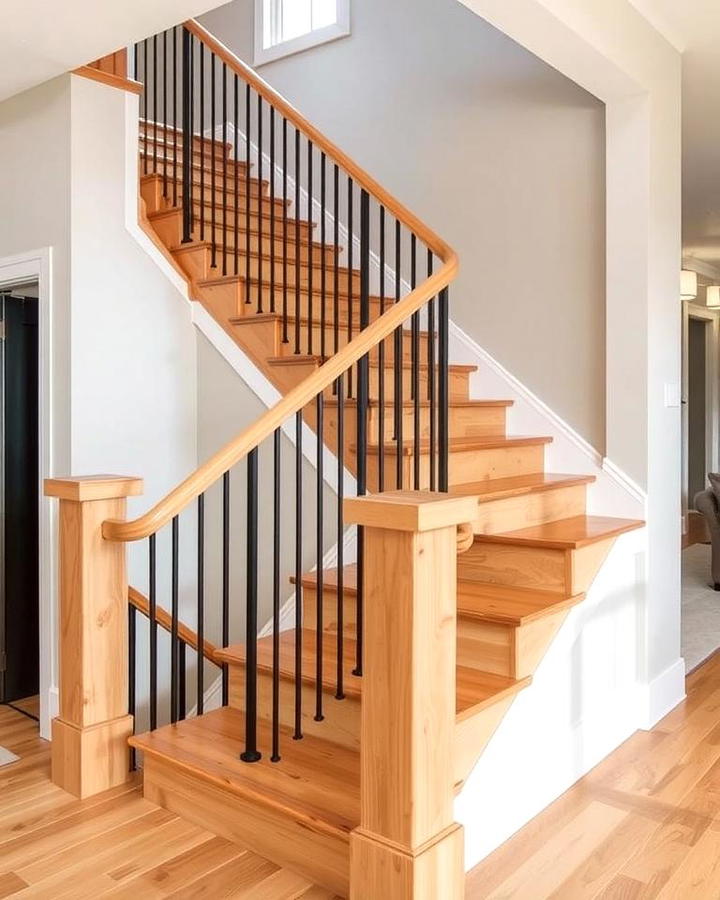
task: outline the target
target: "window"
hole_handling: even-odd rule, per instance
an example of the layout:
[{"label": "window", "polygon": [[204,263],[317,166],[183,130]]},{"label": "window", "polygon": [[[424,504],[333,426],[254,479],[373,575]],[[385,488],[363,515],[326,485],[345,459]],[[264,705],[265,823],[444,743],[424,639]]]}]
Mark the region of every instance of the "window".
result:
[{"label": "window", "polygon": [[255,0],[255,64],[259,65],[350,34],[349,0]]}]

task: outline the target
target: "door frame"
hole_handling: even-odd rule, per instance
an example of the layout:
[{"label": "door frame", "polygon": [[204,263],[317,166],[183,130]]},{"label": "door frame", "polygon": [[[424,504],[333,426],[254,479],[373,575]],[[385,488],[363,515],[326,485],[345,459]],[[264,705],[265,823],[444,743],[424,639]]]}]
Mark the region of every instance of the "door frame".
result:
[{"label": "door frame", "polygon": [[682,497],[683,533],[687,532],[687,520],[688,512],[692,507],[692,499],[688,495],[689,463],[689,425],[688,402],[689,374],[688,356],[689,350],[689,319],[701,320],[707,323],[706,336],[706,471],[717,471],[720,467],[720,411],[718,407],[720,400],[720,311],[705,308],[690,301],[683,301],[682,306]]},{"label": "door frame", "polygon": [[57,505],[43,495],[42,480],[52,476],[54,469],[52,379],[52,248],[43,248],[0,259],[0,290],[32,282],[38,283],[38,378],[39,394],[38,401],[39,473],[41,484],[39,503],[39,645],[40,736],[50,740],[50,722],[58,713],[57,660]]}]

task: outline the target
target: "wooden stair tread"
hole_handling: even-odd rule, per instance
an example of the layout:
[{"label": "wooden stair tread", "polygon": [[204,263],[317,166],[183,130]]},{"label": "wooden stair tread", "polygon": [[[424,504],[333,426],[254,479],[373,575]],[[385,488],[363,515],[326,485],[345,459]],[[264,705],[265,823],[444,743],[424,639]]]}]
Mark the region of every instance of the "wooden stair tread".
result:
[{"label": "wooden stair tread", "polygon": [[508,532],[490,535],[480,534],[475,535],[475,542],[486,543],[499,543],[553,549],[576,549],[644,527],[645,523],[640,520],[595,516],[577,516]]},{"label": "wooden stair tread", "polygon": [[456,676],[456,713],[458,720],[462,721],[485,709],[498,701],[514,695],[529,685],[533,679],[529,676],[517,680],[506,676],[490,673],[467,667],[458,666]]},{"label": "wooden stair tread", "polygon": [[[251,313],[246,315],[236,316],[229,319],[230,323],[234,325],[246,325],[269,322],[281,325],[283,321],[282,313],[273,312]],[[305,313],[300,314],[299,321],[302,327],[306,328],[310,324],[318,328],[324,326],[328,329],[334,328],[335,320],[333,316],[327,314],[324,324],[319,313],[314,310],[314,314],[311,320]],[[342,333],[349,323],[344,311],[337,321]],[[294,325],[299,319],[292,313],[288,313],[286,319],[288,323]],[[410,329],[404,327],[403,332],[407,339],[412,333]],[[420,332],[421,340],[427,341],[428,332]],[[327,348],[333,352],[335,348]]]},{"label": "wooden stair tread", "polygon": [[[336,691],[337,635],[325,631],[323,635],[322,649],[323,661],[323,689],[330,694]],[[352,675],[356,657],[356,643],[354,639],[346,637],[343,642],[344,684],[345,694],[350,697],[359,698],[361,694],[361,678]],[[302,678],[305,683],[315,684],[316,666],[316,630],[305,626],[302,630]],[[280,676],[287,679],[295,679],[295,628],[280,633]],[[258,669],[267,674],[273,674],[273,656],[272,635],[258,640]],[[217,659],[232,665],[244,665],[246,656],[245,644],[238,644],[218,650]]]},{"label": "wooden stair tread", "polygon": [[[357,592],[357,567],[355,563],[343,566],[343,588],[344,592],[354,596]],[[336,592],[338,584],[338,568],[323,569],[323,580],[324,588]],[[302,586],[315,589],[317,585],[317,572],[313,571],[302,575],[301,582]],[[296,581],[295,576],[291,576],[290,580],[293,585]]]},{"label": "wooden stair tread", "polygon": [[487,479],[482,481],[466,483],[450,486],[449,493],[454,496],[470,496],[477,495],[479,502],[486,502],[504,497],[515,496],[551,490],[559,488],[592,483],[596,480],[594,475],[580,475],[556,473],[534,473],[532,474],[493,479]]},{"label": "wooden stair tread", "polygon": [[[489,408],[505,408],[514,405],[512,400],[465,400],[450,398],[448,402],[449,407],[482,409]],[[344,398],[343,405],[347,407],[357,405],[357,398]],[[412,400],[403,400],[400,405],[405,408],[413,409],[416,403]],[[381,402],[376,399],[368,399],[368,408],[379,408]],[[329,398],[324,403],[325,407],[337,406],[337,399]],[[395,405],[391,400],[385,400],[384,406],[389,417],[389,409]],[[422,408],[428,408],[431,403],[427,400],[421,400],[418,405]],[[458,488],[451,488],[451,493],[455,493]],[[478,493],[476,490],[468,493]],[[536,477],[534,476],[522,476],[526,477]]]},{"label": "wooden stair tread", "polygon": [[[544,445],[552,442],[552,437],[546,436],[514,436],[472,436],[454,437],[449,440],[450,450],[472,450],[499,449],[515,447]],[[409,437],[402,447],[402,456],[412,456],[414,452],[414,441]],[[384,446],[384,452],[388,455],[397,455],[399,449],[395,443],[388,442]],[[428,453],[431,448],[430,441],[423,438],[420,442],[420,453]],[[368,444],[368,454],[379,454],[380,444]],[[354,445],[351,449],[355,449]]]},{"label": "wooden stair tread", "polygon": [[457,606],[459,616],[506,625],[519,626],[578,604],[584,599],[584,594],[569,596],[559,592],[537,590],[509,585],[493,584],[459,580],[457,588]]},{"label": "wooden stair tread", "polygon": [[[268,278],[264,277],[260,280],[252,275],[248,280],[243,273],[223,275],[219,274],[214,277],[205,279],[198,279],[196,283],[200,287],[216,287],[224,284],[239,283],[248,283],[255,286],[259,283],[268,288],[272,286],[277,291],[283,290],[284,282],[278,276],[273,282]],[[209,250],[212,244],[207,241],[197,241],[190,244],[182,245],[170,248],[171,252],[187,252],[204,246]],[[349,293],[347,288],[340,288],[337,299],[345,301],[350,297],[359,302],[359,289]],[[294,296],[296,292],[295,279],[291,277],[287,284],[288,296]],[[313,281],[313,296],[321,297],[321,285],[319,278]],[[309,294],[307,282],[300,284],[300,294],[305,295]],[[379,304],[381,298],[373,296],[369,298],[370,304]],[[326,295],[328,303],[335,298],[328,289]],[[227,253],[231,256],[233,251],[228,247]],[[220,255],[220,242],[217,246],[218,255]],[[354,337],[359,332],[355,330]],[[316,266],[322,266],[318,262]],[[218,271],[222,268],[218,265]]]},{"label": "wooden stair tread", "polygon": [[[302,364],[307,365],[314,364],[320,366],[323,362],[323,357],[316,355],[300,354],[284,357],[271,357],[266,360],[267,364],[274,365]],[[471,373],[476,371],[477,367],[472,365],[460,365],[450,364],[448,368],[450,373]],[[379,368],[379,363],[372,358],[369,362],[369,368]],[[393,362],[388,360],[385,364],[385,368],[393,368]],[[403,363],[405,369],[411,366],[410,360]],[[428,366],[422,363],[418,366],[422,370],[426,370]]]},{"label": "wooden stair tread", "polygon": [[245,724],[244,712],[228,707],[223,708],[130,738],[130,744],[144,753],[190,772],[235,794],[283,811],[315,828],[323,826],[333,832],[347,834],[360,822],[360,764],[359,753],[317,737],[307,735],[297,742],[289,729],[281,729],[281,763],[272,763],[268,755],[272,740],[270,724],[258,721],[258,745],[264,755],[258,763],[248,764],[238,759],[243,747]]}]

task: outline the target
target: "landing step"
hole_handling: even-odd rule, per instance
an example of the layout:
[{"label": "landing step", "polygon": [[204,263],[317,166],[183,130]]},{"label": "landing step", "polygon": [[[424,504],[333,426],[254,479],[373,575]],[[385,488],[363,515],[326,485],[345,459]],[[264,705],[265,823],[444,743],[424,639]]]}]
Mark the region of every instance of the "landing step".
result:
[{"label": "landing step", "polygon": [[496,543],[549,549],[572,550],[581,548],[645,526],[645,522],[640,520],[593,516],[578,516],[498,534],[475,534],[475,543]]},{"label": "landing step", "polygon": [[241,711],[226,707],[130,739],[130,744],[143,753],[145,796],[179,816],[295,872],[341,896],[349,896],[349,834],[360,822],[360,753],[309,734],[295,742],[289,729],[280,729],[280,762],[271,762],[272,742],[271,728],[260,720],[257,724],[257,746],[263,757],[252,765],[239,759],[244,747],[245,716]]},{"label": "landing step", "polygon": [[[449,444],[451,451],[460,452],[464,451],[502,449],[527,446],[535,446],[548,444],[552,442],[552,437],[538,436],[470,436],[450,438]],[[414,452],[414,442],[410,436],[402,446],[401,453],[405,456],[412,456]],[[383,446],[386,455],[397,455],[398,451],[397,444],[388,443]],[[423,438],[420,442],[420,453],[429,453],[431,448],[429,440]],[[369,444],[367,450],[369,455],[379,455],[380,444]],[[351,450],[356,450],[355,446],[351,446]]]},{"label": "landing step", "polygon": [[167,762],[241,797],[298,817],[314,830],[322,823],[326,828],[347,834],[359,823],[360,761],[358,753],[325,740],[307,735],[300,741],[294,741],[290,729],[281,733],[281,764],[271,763],[269,751],[272,745],[272,727],[258,720],[258,746],[263,752],[262,760],[253,764],[243,763],[238,757],[244,746],[245,714],[228,706],[131,738],[129,744],[150,757]]},{"label": "landing step", "polygon": [[457,605],[459,615],[471,619],[511,626],[520,626],[548,615],[568,609],[582,602],[584,594],[568,596],[559,592],[536,590],[520,587],[458,580],[457,593]]}]

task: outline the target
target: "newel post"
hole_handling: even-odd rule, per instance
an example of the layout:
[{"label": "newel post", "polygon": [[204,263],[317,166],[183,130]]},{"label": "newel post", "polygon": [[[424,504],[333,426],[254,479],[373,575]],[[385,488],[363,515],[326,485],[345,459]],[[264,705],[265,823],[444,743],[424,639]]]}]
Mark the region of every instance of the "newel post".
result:
[{"label": "newel post", "polygon": [[125,519],[127,496],[142,494],[143,483],[141,479],[103,475],[90,477],[47,479],[45,483],[45,495],[60,499],[59,530],[59,717],[52,721],[52,782],[82,799],[122,783],[129,778],[127,739],[132,732],[132,717],[128,715],[128,593],[125,544],[104,541],[101,530],[104,519]]},{"label": "newel post", "polygon": [[344,501],[345,521],[365,526],[365,625],[361,741],[361,823],[351,834],[350,900],[438,900],[462,900],[464,892],[463,830],[453,819],[453,764],[455,733],[456,675],[456,564],[458,527],[476,516],[476,500],[435,493],[391,492]]}]

